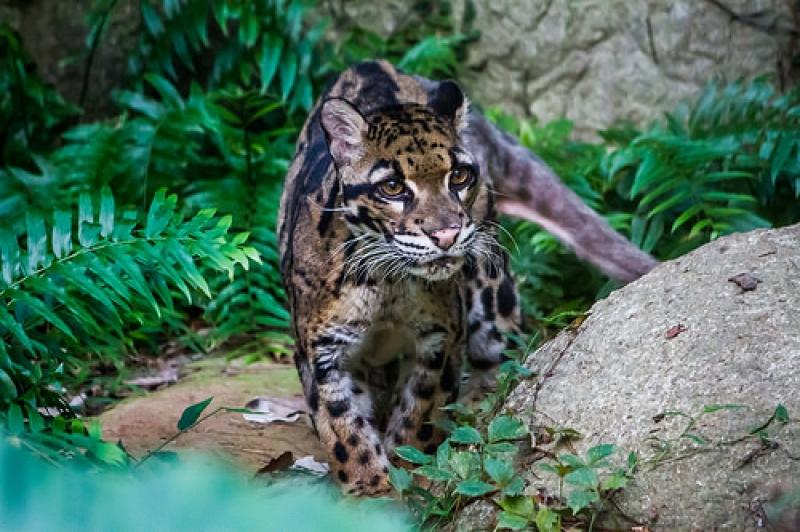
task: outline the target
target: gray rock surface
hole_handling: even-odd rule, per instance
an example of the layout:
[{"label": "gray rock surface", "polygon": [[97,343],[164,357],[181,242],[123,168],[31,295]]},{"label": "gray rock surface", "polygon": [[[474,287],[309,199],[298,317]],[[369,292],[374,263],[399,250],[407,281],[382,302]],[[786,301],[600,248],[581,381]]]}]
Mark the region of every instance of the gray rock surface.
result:
[{"label": "gray rock surface", "polygon": [[[85,44],[89,28],[86,20],[93,2],[89,0],[0,0],[0,23],[7,23],[22,36],[23,43],[37,65],[37,71],[45,81],[56,86],[65,99],[73,103],[78,103],[84,83],[84,74],[87,56]],[[127,71],[127,53],[135,46],[138,27],[141,22],[135,0],[119,0],[106,25],[101,44],[97,47],[91,71],[86,84],[85,108],[87,119],[93,119],[105,116],[114,109],[111,99],[111,91],[120,87]]]},{"label": "gray rock surface", "polygon": [[[713,75],[732,79],[766,73],[778,76],[780,85],[792,85],[797,79],[798,41],[776,27],[795,27],[799,9],[795,0],[719,0],[726,6],[740,14],[764,13],[753,21],[761,30],[733,19],[709,0],[452,0],[452,8],[458,24],[467,19],[464,13],[473,12],[471,27],[481,32],[481,39],[470,46],[464,82],[474,100],[484,105],[497,105],[518,116],[534,115],[545,121],[564,116],[575,121],[577,136],[586,137],[622,118],[643,124],[684,99],[691,98]],[[69,101],[77,101],[82,85],[86,16],[91,0],[58,1],[48,0],[0,0],[0,19],[20,31],[46,79],[56,84]],[[90,117],[103,115],[110,108],[109,93],[122,79],[126,70],[125,53],[132,48],[140,21],[133,0],[120,0],[94,61],[86,104]],[[354,24],[384,35],[420,21],[403,0],[331,0],[318,6],[317,16],[331,16],[333,36]]]},{"label": "gray rock surface", "polygon": [[[575,330],[566,330],[531,356],[529,365],[540,376],[517,387],[505,407],[527,418],[533,431],[542,427],[570,427],[586,436],[572,444],[580,454],[599,442],[619,445],[621,461],[632,450],[638,454],[642,465],[633,482],[615,499],[623,514],[654,529],[668,530],[755,529],[759,519],[770,512],[769,500],[780,490],[800,485],[800,225],[774,230],[762,230],[723,237],[681,258],[660,265],[650,273],[592,306],[589,317]],[[692,431],[707,442],[701,445],[679,436],[686,426],[687,418],[658,415],[673,409],[695,416],[707,405],[739,404],[745,407],[705,414]],[[787,408],[791,421],[787,424],[773,423],[767,430],[774,447],[763,447],[758,437],[747,437],[749,431],[767,420],[780,403]],[[534,464],[529,478],[531,494],[543,486],[553,493],[557,488]],[[747,292],[728,278],[746,272],[759,279],[755,289]],[[655,438],[671,442],[671,450],[657,462],[650,461],[658,454],[652,443]]]},{"label": "gray rock surface", "polygon": [[[757,22],[766,28],[759,30],[735,20],[708,0],[606,0],[454,0],[454,12],[462,19],[468,2],[475,6],[473,27],[481,32],[481,40],[470,47],[465,82],[473,99],[484,105],[497,105],[517,116],[534,115],[545,121],[565,116],[575,122],[577,135],[589,138],[595,129],[606,127],[621,118],[643,124],[684,99],[692,98],[708,80],[717,75],[730,79],[767,73],[775,75],[788,85],[797,75],[790,58],[797,53],[796,42],[775,26],[794,26],[796,4],[790,0],[721,0],[724,5],[740,14],[765,13]],[[384,35],[404,24],[417,23],[397,1],[338,0],[331,3],[339,16]]]}]

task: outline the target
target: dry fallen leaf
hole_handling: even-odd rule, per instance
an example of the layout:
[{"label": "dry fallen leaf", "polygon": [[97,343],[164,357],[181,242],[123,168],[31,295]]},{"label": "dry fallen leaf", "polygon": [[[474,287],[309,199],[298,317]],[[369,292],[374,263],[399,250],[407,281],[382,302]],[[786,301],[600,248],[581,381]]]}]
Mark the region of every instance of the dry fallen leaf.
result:
[{"label": "dry fallen leaf", "polygon": [[272,459],[269,463],[260,469],[258,471],[256,475],[261,475],[266,473],[270,473],[287,470],[291,468],[295,462],[292,454],[290,451],[286,451],[277,457]]},{"label": "dry fallen leaf", "polygon": [[179,375],[177,367],[168,365],[159,371],[157,374],[148,376],[143,376],[125,381],[127,384],[140,386],[149,389],[155,389],[163,385],[175,384],[178,380]]},{"label": "dry fallen leaf", "polygon": [[303,399],[299,397],[257,397],[247,403],[245,407],[252,412],[243,414],[244,419],[251,422],[262,423],[266,424],[278,421],[287,422],[296,422],[304,411],[305,403]]},{"label": "dry fallen leaf", "polygon": [[744,272],[728,278],[730,279],[727,280],[736,284],[744,291],[750,291],[755,290],[760,280],[753,275],[746,272]]},{"label": "dry fallen leaf", "polygon": [[295,461],[291,468],[295,470],[302,470],[319,475],[325,475],[331,470],[328,464],[319,462],[314,459],[314,457],[309,455],[300,458]]},{"label": "dry fallen leaf", "polygon": [[665,335],[667,339],[672,339],[676,337],[680,334],[688,330],[689,329],[682,324],[678,324],[673,326],[668,329]]}]

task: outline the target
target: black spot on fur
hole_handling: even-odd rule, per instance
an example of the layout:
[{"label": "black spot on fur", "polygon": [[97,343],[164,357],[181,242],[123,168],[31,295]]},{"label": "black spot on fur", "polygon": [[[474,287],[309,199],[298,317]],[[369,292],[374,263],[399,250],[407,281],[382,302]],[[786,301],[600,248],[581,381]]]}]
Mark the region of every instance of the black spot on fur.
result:
[{"label": "black spot on fur", "polygon": [[372,191],[374,187],[372,183],[361,183],[357,184],[347,184],[343,185],[342,189],[343,197],[345,201],[352,200],[364,194],[368,194]]},{"label": "black spot on fur", "polygon": [[348,461],[349,455],[345,447],[341,442],[337,441],[334,447],[334,454],[336,459],[341,463],[345,463]]},{"label": "black spot on fur", "polygon": [[442,81],[439,85],[429,105],[437,114],[453,120],[457,111],[464,104],[464,94],[458,85],[451,81]]},{"label": "black spot on fur", "polygon": [[364,465],[368,464],[370,460],[370,456],[369,452],[365,451],[361,453],[358,460],[360,464]]},{"label": "black spot on fur", "polygon": [[492,279],[496,279],[498,277],[499,273],[498,269],[494,262],[489,260],[485,262],[484,266],[487,276]]},{"label": "black spot on fur", "polygon": [[365,424],[365,419],[361,416],[357,416],[354,421],[354,425],[359,428],[363,428]]},{"label": "black spot on fur", "polygon": [[333,418],[339,417],[349,410],[350,406],[349,401],[345,399],[341,400],[333,401],[326,402],[326,406],[329,413]]},{"label": "black spot on fur", "polygon": [[471,367],[475,369],[482,370],[486,370],[490,369],[494,367],[498,364],[497,360],[478,358],[470,358],[469,362]]},{"label": "black spot on fur", "polygon": [[375,451],[379,457],[383,452],[383,450],[381,444],[377,443],[375,445]]},{"label": "black spot on fur", "polygon": [[498,289],[497,296],[497,307],[499,314],[505,317],[509,317],[512,313],[516,304],[516,296],[511,282],[507,276],[501,283]]},{"label": "black spot on fur", "polygon": [[353,433],[348,437],[347,442],[351,447],[353,447],[357,446],[360,440],[357,434]]},{"label": "black spot on fur", "polygon": [[454,390],[456,386],[457,382],[455,372],[452,366],[449,363],[446,368],[444,368],[440,377],[440,385],[443,391],[448,392]]},{"label": "black spot on fur", "polygon": [[355,66],[355,72],[361,78],[362,84],[357,96],[354,100],[355,105],[366,112],[367,105],[373,109],[398,104],[397,95],[399,88],[394,79],[386,72],[381,67],[377,62],[372,61],[361,63]]},{"label": "black spot on fur", "polygon": [[349,478],[346,472],[342,470],[341,470],[337,473],[339,480],[343,483],[347,483],[349,479]]},{"label": "black spot on fur", "polygon": [[493,292],[491,287],[488,286],[482,290],[481,295],[481,300],[484,312],[484,319],[487,321],[494,321],[495,317],[494,312],[494,301]]},{"label": "black spot on fur", "polygon": [[466,279],[470,280],[475,278],[478,272],[476,266],[474,259],[470,259],[466,260],[462,270]]},{"label": "black spot on fur", "polygon": [[319,408],[319,393],[318,388],[316,383],[312,383],[308,399],[309,405],[312,411],[313,412],[317,412]]},{"label": "black spot on fur", "polygon": [[416,396],[422,399],[431,399],[435,391],[435,387],[429,383],[423,382],[418,382],[414,388],[414,392]]},{"label": "black spot on fur", "polygon": [[380,482],[381,477],[379,475],[375,475],[371,478],[370,482],[370,486],[372,487],[376,487]]},{"label": "black spot on fur", "polygon": [[433,433],[433,426],[429,423],[424,423],[421,427],[417,433],[417,438],[421,441],[428,441],[432,437]]},{"label": "black spot on fur", "polygon": [[445,355],[443,351],[436,351],[431,358],[426,359],[426,365],[429,369],[434,370],[438,370],[442,368],[444,364],[445,359]]}]

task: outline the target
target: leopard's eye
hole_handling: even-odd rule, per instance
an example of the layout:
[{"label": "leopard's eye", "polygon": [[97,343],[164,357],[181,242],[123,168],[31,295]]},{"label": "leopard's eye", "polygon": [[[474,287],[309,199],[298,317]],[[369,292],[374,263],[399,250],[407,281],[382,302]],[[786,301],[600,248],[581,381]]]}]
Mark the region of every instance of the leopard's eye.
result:
[{"label": "leopard's eye", "polygon": [[388,197],[396,197],[401,195],[406,191],[406,187],[404,183],[397,180],[391,179],[380,183],[379,188],[380,192],[384,195]]},{"label": "leopard's eye", "polygon": [[469,185],[473,179],[473,173],[468,167],[457,167],[451,171],[449,179],[449,186],[452,188],[459,189]]}]

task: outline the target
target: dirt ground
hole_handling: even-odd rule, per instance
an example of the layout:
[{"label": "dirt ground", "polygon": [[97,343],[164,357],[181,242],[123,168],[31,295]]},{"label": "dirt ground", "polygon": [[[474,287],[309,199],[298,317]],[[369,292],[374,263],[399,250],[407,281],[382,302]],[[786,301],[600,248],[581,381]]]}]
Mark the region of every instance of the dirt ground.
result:
[{"label": "dirt ground", "polygon": [[[108,441],[120,441],[131,454],[138,457],[155,448],[177,432],[176,424],[185,408],[212,396],[213,400],[206,413],[220,406],[241,408],[257,396],[280,399],[284,404],[297,405],[297,411],[305,408],[294,366],[267,362],[247,365],[237,361],[229,362],[220,356],[191,363],[182,369],[182,377],[177,384],[142,396],[127,399],[99,416],[103,429],[103,436]],[[310,455],[323,462],[322,451],[304,413],[296,422],[276,421],[268,424],[246,421],[241,413],[222,412],[201,423],[166,446],[164,450],[183,452],[194,450],[211,453],[255,472],[286,451],[292,452],[295,459]]]}]

